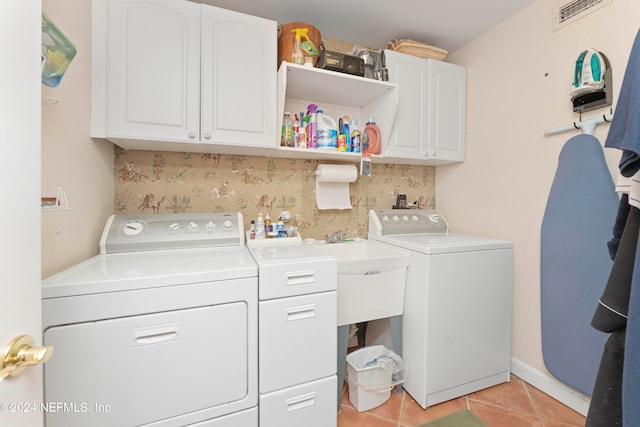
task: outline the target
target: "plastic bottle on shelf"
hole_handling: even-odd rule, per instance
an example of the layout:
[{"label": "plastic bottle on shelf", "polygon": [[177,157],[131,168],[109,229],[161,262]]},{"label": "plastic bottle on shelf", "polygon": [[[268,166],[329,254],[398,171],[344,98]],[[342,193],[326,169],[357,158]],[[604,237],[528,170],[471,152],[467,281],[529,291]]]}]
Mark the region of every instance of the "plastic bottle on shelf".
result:
[{"label": "plastic bottle on shelf", "polygon": [[286,233],[283,220],[281,216],[278,221],[276,227],[276,229],[278,236],[276,237],[281,238],[286,237]]},{"label": "plastic bottle on shelf", "polygon": [[294,127],[294,123],[292,118],[289,112],[284,112],[282,125],[281,136],[281,146],[286,147],[293,147],[294,137],[294,132],[293,134]]},{"label": "plastic bottle on shelf", "polygon": [[361,134],[358,125],[358,121],[354,119],[349,120],[349,124],[351,131],[351,152],[357,153],[361,153]]},{"label": "plastic bottle on shelf", "polygon": [[265,217],[264,219],[264,223],[265,237],[269,238],[272,230],[272,221],[268,212],[267,212]]},{"label": "plastic bottle on shelf", "polygon": [[337,151],[341,152],[345,152],[347,151],[346,140],[346,135],[342,133],[340,133],[339,135],[338,133],[337,144]]},{"label": "plastic bottle on shelf", "polygon": [[313,149],[317,148],[317,125],[316,118],[317,104],[309,104],[307,108],[308,108],[308,114],[309,118],[308,127],[307,132],[308,130],[308,142],[307,147]]},{"label": "plastic bottle on shelf", "polygon": [[337,148],[337,141],[338,129],[335,120],[329,116],[324,115],[323,109],[318,109],[316,114],[317,130],[317,149],[336,150]]},{"label": "plastic bottle on shelf", "polygon": [[256,237],[266,237],[265,234],[265,222],[262,213],[259,213],[259,215],[256,221]]},{"label": "plastic bottle on shelf", "polygon": [[341,133],[345,135],[345,140],[346,150],[344,151],[350,152],[351,150],[351,136],[349,124],[350,118],[348,115],[344,115],[346,116],[343,116],[343,124],[341,128]]},{"label": "plastic bottle on shelf", "polygon": [[304,29],[293,29],[292,32],[295,32],[295,37],[294,46],[292,52],[292,63],[300,65],[303,65],[304,61],[304,53],[302,49],[301,42],[301,31]]},{"label": "plastic bottle on shelf", "polygon": [[369,120],[366,124],[361,136],[362,152],[370,154],[380,154],[381,150],[381,137],[380,130],[376,123],[371,115]]},{"label": "plastic bottle on shelf", "polygon": [[307,148],[307,128],[306,123],[302,122],[302,126],[300,126],[298,130],[296,146],[300,148]]},{"label": "plastic bottle on shelf", "polygon": [[251,220],[250,225],[250,232],[249,236],[250,240],[252,240],[256,238],[256,225],[254,220]]}]

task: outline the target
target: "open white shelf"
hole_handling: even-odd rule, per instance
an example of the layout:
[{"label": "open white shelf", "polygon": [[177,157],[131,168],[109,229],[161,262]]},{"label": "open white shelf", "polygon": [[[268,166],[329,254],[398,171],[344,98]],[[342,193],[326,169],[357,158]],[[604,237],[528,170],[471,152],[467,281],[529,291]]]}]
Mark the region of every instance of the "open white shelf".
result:
[{"label": "open white shelf", "polygon": [[[374,117],[381,131],[383,141],[389,140],[398,102],[396,84],[337,72],[293,64],[285,61],[281,64],[278,74],[278,120],[277,129],[281,129],[283,113],[288,110],[292,115],[299,112],[306,112],[307,104],[317,104],[327,115],[336,118],[346,115],[358,120],[361,132],[370,116]],[[361,153],[340,152],[330,150],[282,147],[278,138],[277,148],[268,154],[273,157],[299,158],[353,162],[360,162]],[[373,155],[372,162],[381,161],[382,157]]]}]

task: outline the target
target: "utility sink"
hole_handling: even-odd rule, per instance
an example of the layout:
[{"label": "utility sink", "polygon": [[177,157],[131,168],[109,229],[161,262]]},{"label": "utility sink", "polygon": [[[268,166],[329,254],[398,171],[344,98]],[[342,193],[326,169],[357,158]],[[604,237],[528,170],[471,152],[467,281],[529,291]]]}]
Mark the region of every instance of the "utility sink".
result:
[{"label": "utility sink", "polygon": [[363,239],[356,239],[352,241],[318,244],[317,248],[335,257],[338,262],[338,289],[337,293],[338,305],[337,315],[338,327],[371,320],[396,316],[403,313],[406,276],[410,255],[399,250],[395,250],[385,245]]}]

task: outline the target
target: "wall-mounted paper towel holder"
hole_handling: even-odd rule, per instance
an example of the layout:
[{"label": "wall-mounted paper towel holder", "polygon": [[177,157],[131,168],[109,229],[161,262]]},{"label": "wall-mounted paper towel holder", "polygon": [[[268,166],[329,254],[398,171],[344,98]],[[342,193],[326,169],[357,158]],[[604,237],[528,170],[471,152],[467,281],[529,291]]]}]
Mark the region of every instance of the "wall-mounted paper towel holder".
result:
[{"label": "wall-mounted paper towel holder", "polygon": [[352,209],[349,191],[349,184],[356,181],[358,173],[355,165],[338,165],[320,164],[315,172],[316,178],[316,200],[318,209]]}]

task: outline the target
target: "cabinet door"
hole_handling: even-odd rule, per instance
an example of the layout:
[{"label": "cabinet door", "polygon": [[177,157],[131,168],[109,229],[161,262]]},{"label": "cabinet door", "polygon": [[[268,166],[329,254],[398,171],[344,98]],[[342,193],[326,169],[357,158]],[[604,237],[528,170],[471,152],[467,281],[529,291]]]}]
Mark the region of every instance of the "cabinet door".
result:
[{"label": "cabinet door", "polygon": [[466,69],[460,66],[433,60],[429,60],[429,93],[428,136],[430,153],[428,157],[440,160],[463,161],[465,153],[466,101]]},{"label": "cabinet door", "polygon": [[426,159],[428,136],[426,127],[428,110],[427,97],[429,88],[428,83],[428,63],[423,59],[392,51],[385,50],[386,65],[389,70],[389,81],[397,84],[398,100],[398,105],[390,139],[384,151],[384,156]]},{"label": "cabinet door", "polygon": [[276,22],[202,4],[202,39],[201,138],[202,142],[208,142],[243,146],[276,147],[276,85],[277,31]]},{"label": "cabinet door", "polygon": [[108,105],[106,111],[106,136],[111,138],[136,139],[160,141],[198,142],[199,114],[200,5],[182,0],[157,0],[153,2],[137,0],[112,0],[107,2],[106,47],[106,101]]}]

